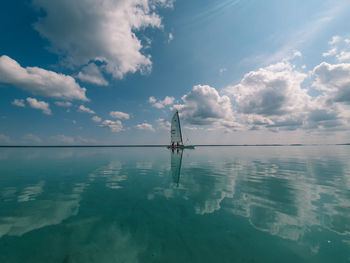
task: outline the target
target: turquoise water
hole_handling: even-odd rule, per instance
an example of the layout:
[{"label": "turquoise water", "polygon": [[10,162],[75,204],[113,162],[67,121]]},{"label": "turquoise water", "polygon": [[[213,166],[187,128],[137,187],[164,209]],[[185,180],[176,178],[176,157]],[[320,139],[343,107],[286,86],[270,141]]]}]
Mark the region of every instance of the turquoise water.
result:
[{"label": "turquoise water", "polygon": [[307,146],[301,147],[200,147],[182,152],[172,152],[164,148],[0,148],[0,262],[63,262],[277,262],[350,262],[350,146]]}]

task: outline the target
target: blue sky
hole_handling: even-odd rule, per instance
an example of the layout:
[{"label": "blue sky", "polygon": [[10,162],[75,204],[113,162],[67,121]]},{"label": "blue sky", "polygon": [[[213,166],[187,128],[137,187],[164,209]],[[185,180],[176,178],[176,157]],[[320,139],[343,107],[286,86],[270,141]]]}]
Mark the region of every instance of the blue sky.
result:
[{"label": "blue sky", "polygon": [[350,109],[350,26],[348,19],[350,8],[348,1],[261,1],[245,0],[215,1],[127,0],[86,0],[72,1],[16,0],[1,2],[0,15],[0,144],[164,144],[169,142],[169,121],[175,109],[179,110],[185,137],[195,144],[226,143],[242,144],[257,143],[349,143]]}]

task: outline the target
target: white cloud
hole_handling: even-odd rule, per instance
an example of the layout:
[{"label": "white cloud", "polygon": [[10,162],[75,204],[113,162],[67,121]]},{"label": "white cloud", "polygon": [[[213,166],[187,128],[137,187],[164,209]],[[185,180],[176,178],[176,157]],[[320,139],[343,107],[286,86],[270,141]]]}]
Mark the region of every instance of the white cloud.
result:
[{"label": "white cloud", "polygon": [[[310,129],[327,129],[344,126],[345,122],[341,119],[342,111],[339,107],[328,104],[325,95],[312,97],[308,94],[308,89],[305,89],[301,86],[307,75],[297,71],[294,65],[287,61],[283,61],[248,73],[242,79],[239,84],[228,87],[225,91],[232,99],[235,115],[241,124],[247,129],[268,129],[272,131],[283,130]],[[319,72],[316,66],[314,75]],[[321,81],[317,80],[312,86],[317,87],[315,83]]]},{"label": "white cloud", "polygon": [[298,50],[295,50],[291,58],[291,59],[294,58],[298,57],[302,57],[302,53]]},{"label": "white cloud", "polygon": [[332,37],[331,41],[327,42],[331,45],[334,45],[340,42],[341,41],[341,37],[336,35]]},{"label": "white cloud", "polygon": [[25,107],[25,104],[24,99],[14,99],[14,100],[11,104],[15,106],[21,107]]},{"label": "white cloud", "polygon": [[126,119],[126,120],[130,119],[130,115],[126,113],[118,111],[111,111],[110,114],[111,117],[117,119]]},{"label": "white cloud", "polygon": [[350,51],[341,51],[340,54],[337,55],[337,59],[341,62],[348,61],[350,61]]},{"label": "white cloud", "polygon": [[156,12],[159,7],[170,7],[173,1],[157,0],[134,0],[130,1],[122,0],[118,1],[110,0],[83,0],[79,1],[63,0],[57,1],[33,0],[34,6],[43,10],[43,16],[38,19],[34,26],[41,36],[49,40],[52,51],[63,56],[66,62],[73,66],[85,65],[92,61],[102,61],[104,70],[117,78],[121,78],[127,73],[134,73],[139,70],[144,73],[151,69],[152,64],[150,55],[146,55],[142,53],[142,44],[134,32],[150,27],[155,28],[162,28],[161,18]]},{"label": "white cloud", "polygon": [[219,123],[225,126],[231,126],[235,125],[232,110],[230,98],[226,95],[220,96],[216,89],[207,85],[198,85],[193,87],[192,91],[182,97],[184,104],[174,105],[174,108],[178,109],[183,120],[191,124],[200,125],[218,124]]},{"label": "white cloud", "polygon": [[301,84],[308,75],[299,72],[295,70],[295,67],[288,62],[281,62],[258,70],[247,73],[243,78],[239,84],[227,88],[226,91],[233,99],[238,112],[246,114],[254,114],[264,116],[280,116],[289,113],[294,113],[303,111],[310,98],[306,90],[301,88]]},{"label": "white cloud", "polygon": [[168,43],[170,43],[174,38],[173,34],[171,33],[169,33],[168,38]]},{"label": "white cloud", "polygon": [[123,126],[121,121],[120,120],[114,121],[110,120],[106,120],[102,122],[100,126],[103,127],[107,127],[113,132],[119,132],[123,130]]},{"label": "white cloud", "polygon": [[332,47],[329,51],[322,53],[323,58],[324,57],[332,56],[336,55],[338,51],[336,47],[334,47],[333,49]]},{"label": "white cloud", "polygon": [[74,99],[86,101],[88,100],[85,94],[86,90],[85,88],[81,88],[73,77],[36,67],[29,67],[23,68],[14,60],[7,56],[4,55],[0,57],[0,82],[10,84],[33,94],[43,96],[70,100]]},{"label": "white cloud", "polygon": [[[213,87],[202,85],[195,86],[190,92],[182,97],[183,103],[172,107],[179,110],[181,120],[192,125],[210,125],[211,130],[221,129],[228,133],[234,130],[259,130],[264,129],[276,132],[280,130],[295,130],[299,129],[319,131],[341,131],[349,128],[350,124],[350,80],[350,63],[336,64],[332,65],[324,62],[314,68],[309,75],[303,73],[297,70],[296,66],[287,60],[246,73],[239,83],[225,88],[221,94]],[[159,128],[168,128],[164,123],[164,119],[158,119],[157,123]],[[158,102],[153,96],[148,100],[152,103]],[[312,96],[316,92],[312,88],[318,89],[322,92]]]},{"label": "white cloud", "polygon": [[83,67],[82,71],[78,73],[77,78],[81,80],[82,81],[87,82],[98,85],[102,86],[106,86],[109,84],[108,83],[103,76],[99,69],[94,63],[91,63],[84,67]]},{"label": "white cloud", "polygon": [[58,141],[64,143],[74,143],[75,141],[73,137],[68,136],[60,134],[59,135],[53,136],[50,138],[56,141]]},{"label": "white cloud", "polygon": [[333,65],[324,62],[314,68],[313,73],[316,77],[316,81],[313,83],[313,87],[323,91],[327,91],[327,97],[332,100],[336,102],[341,102],[346,104],[350,104],[350,63],[335,64]]},{"label": "white cloud", "polygon": [[89,114],[95,114],[95,112],[89,108],[84,106],[85,105],[80,105],[78,109],[79,112],[85,112]]},{"label": "white cloud", "polygon": [[155,130],[151,124],[147,123],[141,123],[143,124],[138,124],[134,127],[137,129],[142,130],[152,131],[156,131]]},{"label": "white cloud", "polygon": [[93,116],[91,119],[95,122],[100,122],[103,120],[101,118],[97,116]]},{"label": "white cloud", "polygon": [[154,99],[156,98],[152,96],[150,97],[149,98],[149,103],[151,103],[153,107],[160,109],[166,107],[164,106],[172,105],[174,103],[175,99],[176,98],[167,96],[162,100],[160,100]]},{"label": "white cloud", "polygon": [[348,88],[350,83],[350,64],[343,64],[331,65],[324,62],[319,65],[312,71],[312,75],[317,77],[311,86],[322,91],[322,94],[312,97],[308,93],[309,89],[302,88],[302,84],[308,76],[296,70],[296,67],[286,60],[248,73],[242,79],[239,84],[226,88],[225,92],[231,97],[234,110],[234,114],[240,123],[247,129],[270,129],[271,131],[305,129],[330,130],[343,129],[348,126],[347,120],[350,113],[342,106],[334,103],[350,104],[350,92]]},{"label": "white cloud", "polygon": [[170,130],[171,123],[168,121],[162,118],[160,118],[156,120],[157,124],[158,124],[158,128],[161,129],[166,130]]},{"label": "white cloud", "polygon": [[7,143],[11,142],[10,141],[10,137],[6,135],[2,134],[0,134],[0,142]]},{"label": "white cloud", "polygon": [[25,134],[27,135],[23,136],[23,139],[26,141],[31,141],[39,143],[42,142],[41,138],[35,135],[31,134]]},{"label": "white cloud", "polygon": [[54,103],[58,106],[63,107],[71,107],[72,105],[72,103],[71,102],[67,102],[57,101]]},{"label": "white cloud", "polygon": [[341,62],[350,61],[350,48],[349,44],[350,42],[348,39],[344,39],[343,41],[343,38],[339,36],[334,36],[330,42],[329,43],[331,47],[329,51],[322,54],[325,57],[331,56],[335,56],[338,61]]},{"label": "white cloud", "polygon": [[34,98],[28,97],[26,100],[31,108],[38,109],[38,110],[42,110],[44,114],[49,115],[52,113],[50,108],[49,107],[49,103],[42,101],[38,101],[38,100]]}]

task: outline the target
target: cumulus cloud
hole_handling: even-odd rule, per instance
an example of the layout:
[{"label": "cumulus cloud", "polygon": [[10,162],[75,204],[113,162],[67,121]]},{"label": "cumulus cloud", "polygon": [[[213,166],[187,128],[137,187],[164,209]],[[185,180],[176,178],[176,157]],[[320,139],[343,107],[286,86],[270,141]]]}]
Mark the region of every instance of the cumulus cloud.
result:
[{"label": "cumulus cloud", "polygon": [[106,120],[104,121],[99,125],[102,127],[106,127],[110,129],[110,131],[115,132],[119,132],[123,130],[123,126],[121,121],[119,120],[114,121],[110,120]]},{"label": "cumulus cloud", "polygon": [[323,53],[322,56],[326,57],[331,56],[332,56],[336,55],[338,51],[337,48],[332,48],[328,51]]},{"label": "cumulus cloud", "polygon": [[72,105],[72,103],[71,102],[67,102],[57,101],[54,103],[58,106],[63,107],[71,107]]},{"label": "cumulus cloud", "polygon": [[[248,73],[242,79],[239,84],[228,87],[225,91],[232,98],[235,114],[241,123],[248,129],[257,129],[266,128],[275,131],[281,129],[287,130],[306,129],[329,130],[343,129],[348,126],[349,114],[348,110],[341,105],[350,104],[350,93],[348,88],[350,83],[349,75],[350,71],[350,64],[336,64],[332,65],[324,62],[314,68],[310,76],[316,78],[303,89],[302,85],[307,76],[302,73],[297,71],[294,65],[287,61],[283,61]],[[308,92],[311,87],[321,90],[321,94],[311,96]]]},{"label": "cumulus cloud", "polygon": [[42,10],[44,15],[39,18],[34,27],[39,33],[51,43],[51,50],[56,53],[62,56],[66,62],[73,66],[85,65],[92,61],[102,61],[104,70],[117,78],[122,78],[127,73],[134,73],[137,71],[146,72],[151,69],[152,64],[150,55],[142,54],[143,45],[135,33],[148,27],[155,28],[162,28],[161,18],[157,13],[158,7],[170,7],[173,1],[163,0],[136,0],[130,1],[122,0],[118,1],[110,0],[99,0],[93,1],[89,0],[73,1],[67,0],[55,1],[33,0],[33,5]]},{"label": "cumulus cloud", "polygon": [[103,120],[101,118],[97,116],[93,116],[91,119],[95,122],[100,122]]},{"label": "cumulus cloud", "polygon": [[11,104],[18,107],[25,107],[25,104],[24,99],[14,99],[14,100]]},{"label": "cumulus cloud", "polygon": [[79,112],[85,112],[89,114],[95,114],[95,112],[89,108],[84,106],[85,105],[80,105],[78,109]]},{"label": "cumulus cloud", "polygon": [[178,109],[183,120],[188,123],[198,125],[221,124],[225,126],[235,126],[234,120],[230,98],[225,95],[221,96],[216,89],[207,85],[198,85],[193,87],[192,91],[182,97],[184,104],[174,105],[174,108]]},{"label": "cumulus cloud", "polygon": [[160,118],[156,120],[156,124],[157,123],[159,129],[168,130],[170,130],[171,124],[170,122],[162,118]]},{"label": "cumulus cloud", "polygon": [[147,123],[140,123],[142,124],[137,124],[135,127],[136,129],[150,131],[154,132],[155,130],[151,124]]},{"label": "cumulus cloud", "polygon": [[342,51],[337,55],[337,59],[341,62],[348,61],[350,61],[350,51]]},{"label": "cumulus cloud", "polygon": [[324,129],[333,128],[340,126],[345,125],[341,119],[339,115],[339,110],[323,107],[319,107],[315,109],[311,109],[307,114],[306,117],[305,128],[308,129],[313,129],[320,128]]},{"label": "cumulus cloud", "polygon": [[339,36],[333,36],[331,41],[328,42],[330,46],[330,49],[322,54],[324,57],[328,57],[335,56],[335,57],[339,62],[343,62],[350,61],[350,43],[349,39],[345,39]]},{"label": "cumulus cloud", "polygon": [[158,100],[154,97],[152,96],[150,97],[149,98],[149,103],[151,103],[153,107],[160,109],[173,104],[176,98],[167,96],[162,100]]},{"label": "cumulus cloud", "polygon": [[327,92],[327,96],[329,100],[336,102],[341,102],[346,104],[350,104],[350,63],[334,64],[332,65],[324,62],[314,68],[313,73],[317,80],[313,83],[313,87],[320,90]]},{"label": "cumulus cloud", "polygon": [[339,41],[340,43],[341,37],[337,35],[336,35],[334,36],[333,36],[331,40],[328,42],[330,45],[334,45],[338,43]]},{"label": "cumulus cloud", "polygon": [[88,82],[93,84],[102,86],[106,86],[109,84],[108,83],[103,76],[98,67],[93,63],[91,63],[86,66],[82,68],[81,72],[78,73],[77,78],[84,82]]},{"label": "cumulus cloud", "polygon": [[49,103],[42,101],[38,101],[38,100],[34,98],[28,97],[26,100],[30,107],[36,109],[41,110],[44,114],[49,115],[53,114],[52,113],[50,108],[49,107]]},{"label": "cumulus cloud", "polygon": [[123,119],[127,120],[130,119],[130,115],[126,113],[118,111],[111,111],[110,114],[111,117],[117,119]]},{"label": "cumulus cloud", "polygon": [[264,68],[261,68],[257,71],[253,71],[246,74],[239,84],[227,88],[226,91],[233,99],[237,107],[238,111],[247,114],[256,114],[264,116],[269,116],[274,115],[276,116],[291,112],[297,111],[304,108],[305,104],[310,98],[306,90],[301,88],[301,84],[308,75],[296,71],[293,66],[288,62],[281,62]]},{"label": "cumulus cloud", "polygon": [[[227,87],[222,92],[223,96],[213,87],[202,85],[195,86],[192,91],[182,97],[183,103],[172,107],[178,109],[182,120],[193,125],[210,125],[215,129],[219,128],[229,132],[233,130],[245,130],[268,129],[272,131],[283,130],[309,129],[340,130],[349,126],[350,112],[345,106],[350,104],[350,64],[334,64],[322,63],[314,68],[310,75],[299,72],[288,60],[284,61],[247,73],[238,84]],[[308,93],[312,87],[320,90],[321,94],[312,96]],[[303,87],[304,79],[314,77],[315,79]],[[162,128],[162,119],[156,122]],[[156,102],[151,97],[150,102]]]},{"label": "cumulus cloud", "polygon": [[87,89],[80,87],[73,77],[36,67],[28,67],[24,68],[14,60],[7,56],[4,55],[0,57],[0,82],[12,85],[33,94],[42,96],[70,100],[76,99],[86,101],[88,100],[85,94]]}]

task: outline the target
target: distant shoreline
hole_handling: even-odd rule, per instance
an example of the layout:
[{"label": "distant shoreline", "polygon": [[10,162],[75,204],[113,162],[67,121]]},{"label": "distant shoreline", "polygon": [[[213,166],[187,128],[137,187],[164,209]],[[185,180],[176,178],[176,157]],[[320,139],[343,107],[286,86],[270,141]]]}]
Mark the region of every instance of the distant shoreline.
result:
[{"label": "distant shoreline", "polygon": [[[128,148],[135,147],[133,148],[142,147],[165,147],[169,145],[0,145],[0,148],[125,148],[130,147]],[[197,147],[255,147],[264,147],[279,146],[277,147],[284,146],[339,146],[344,146],[349,145],[350,147],[350,143],[344,143],[342,144],[224,144],[196,145],[193,146]]]}]

